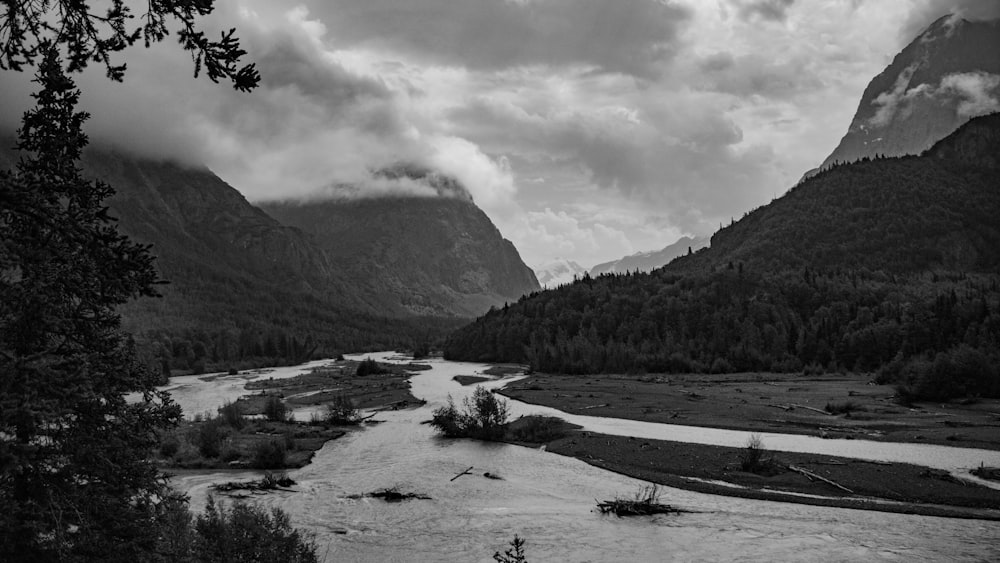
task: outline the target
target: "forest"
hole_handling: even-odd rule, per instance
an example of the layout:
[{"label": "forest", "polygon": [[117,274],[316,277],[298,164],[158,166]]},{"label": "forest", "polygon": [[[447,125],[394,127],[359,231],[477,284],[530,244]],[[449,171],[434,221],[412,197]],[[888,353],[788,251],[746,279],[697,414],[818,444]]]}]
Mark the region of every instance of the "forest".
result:
[{"label": "forest", "polygon": [[835,167],[799,185],[783,197],[752,212],[715,234],[710,248],[682,257],[654,273],[589,276],[555,290],[535,293],[489,313],[450,336],[444,349],[447,359],[526,362],[535,370],[562,373],[686,372],[717,373],[752,371],[798,372],[849,371],[870,373],[919,399],[971,395],[1000,396],[1000,223],[1000,172],[976,153],[1000,154],[1000,115],[976,119],[922,156],[871,160]]}]

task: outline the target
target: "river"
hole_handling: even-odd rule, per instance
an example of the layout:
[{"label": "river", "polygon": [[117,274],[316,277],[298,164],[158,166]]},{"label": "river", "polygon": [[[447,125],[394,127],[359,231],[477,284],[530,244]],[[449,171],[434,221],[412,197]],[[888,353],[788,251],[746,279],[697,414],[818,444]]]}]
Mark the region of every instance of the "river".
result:
[{"label": "river", "polygon": [[[636,492],[643,482],[595,468],[577,460],[526,447],[440,438],[423,422],[450,394],[458,400],[473,390],[451,380],[454,375],[476,375],[488,366],[430,359],[431,368],[412,377],[413,394],[428,401],[426,407],[378,414],[382,422],[328,443],[307,467],[289,473],[298,483],[295,492],[279,492],[260,497],[254,502],[287,510],[295,524],[314,532],[321,561],[489,561],[494,550],[503,549],[516,532],[526,539],[529,561],[757,561],[761,560],[830,561],[1000,560],[1000,525],[989,521],[948,519],[741,499],[665,488],[664,501],[693,513],[628,520],[594,513],[595,500]],[[225,376],[211,379],[177,377],[169,387],[186,413],[200,413],[239,395],[247,376]],[[621,421],[559,414],[596,431],[653,432],[647,438],[679,439],[675,426],[650,424],[630,429]],[[191,494],[193,508],[203,506],[211,482],[253,477],[247,474],[191,475],[175,478],[176,487]],[[390,504],[377,499],[352,499],[348,496],[394,486],[433,498]],[[958,449],[908,444],[943,468],[954,469],[973,459],[954,461]],[[694,429],[706,433],[705,443],[744,444],[747,433]],[[814,451],[825,453],[850,441],[815,439]],[[882,443],[869,443],[887,454],[869,452],[868,458],[894,460],[895,450]],[[554,411],[511,401],[515,414]],[[764,444],[775,450],[777,441],[803,438],[767,434]],[[259,375],[288,377],[306,369],[301,366]],[[1000,465],[998,452],[975,453],[988,464]],[[683,429],[685,441],[698,441],[697,431]],[[370,355],[386,362],[396,357],[391,352]],[[472,465],[473,473],[450,481],[453,476]],[[484,471],[500,475],[502,480],[485,479]]]}]

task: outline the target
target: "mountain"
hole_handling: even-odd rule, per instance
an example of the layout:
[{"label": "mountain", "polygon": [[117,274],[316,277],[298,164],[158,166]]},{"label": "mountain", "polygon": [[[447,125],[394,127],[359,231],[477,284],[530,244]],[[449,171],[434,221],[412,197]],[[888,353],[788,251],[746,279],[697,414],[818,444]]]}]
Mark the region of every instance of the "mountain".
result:
[{"label": "mountain", "polygon": [[919,156],[880,158],[830,168],[715,234],[709,247],[648,274],[617,274],[591,278],[526,298],[507,308],[486,315],[449,335],[445,357],[466,360],[529,362],[535,370],[572,373],[782,371],[875,370],[882,381],[898,381],[918,397],[940,399],[965,393],[1000,397],[1000,227],[1000,113],[975,118]]},{"label": "mountain", "polygon": [[954,16],[946,16],[936,21],[896,55],[891,64],[870,82],[864,92],[849,128],[837,147],[823,162],[819,169],[825,169],[837,162],[851,162],[867,157],[918,154],[949,134],[972,117],[1000,110],[1000,20],[971,22]]},{"label": "mountain", "polygon": [[602,263],[591,268],[590,275],[595,276],[607,273],[620,273],[636,271],[648,272],[667,264],[676,258],[690,252],[697,251],[709,245],[710,237],[688,237],[684,236],[674,243],[656,251],[638,253],[613,261]]},{"label": "mountain", "polygon": [[[221,369],[234,365],[300,361],[313,353],[331,354],[339,351],[410,346],[415,343],[433,341],[458,324],[456,319],[419,317],[399,306],[392,297],[361,289],[368,282],[351,277],[308,233],[279,223],[207,169],[133,157],[121,151],[92,145],[85,150],[80,164],[85,176],[106,181],[117,190],[108,203],[121,231],[140,243],[150,244],[160,276],[170,282],[157,288],[163,298],[134,300],[122,307],[123,326],[135,335],[142,349],[169,369],[203,369],[206,365]],[[12,150],[0,150],[0,166],[10,168],[17,160]],[[4,149],[15,145],[9,137],[1,143]]]},{"label": "mountain", "polygon": [[433,190],[433,195],[388,195],[377,197],[352,197],[298,202],[290,201],[262,203],[263,210],[283,223],[295,227],[311,235],[324,252],[350,280],[356,280],[357,288],[372,300],[385,299],[392,308],[416,315],[473,317],[540,288],[534,274],[524,263],[512,243],[504,238],[485,214],[474,203],[466,190],[455,180],[415,166],[399,166],[376,173],[376,178],[405,181]]},{"label": "mountain", "polygon": [[540,285],[544,288],[552,288],[569,283],[583,276],[588,271],[574,261],[565,259],[558,258],[555,260],[537,267],[534,271]]}]

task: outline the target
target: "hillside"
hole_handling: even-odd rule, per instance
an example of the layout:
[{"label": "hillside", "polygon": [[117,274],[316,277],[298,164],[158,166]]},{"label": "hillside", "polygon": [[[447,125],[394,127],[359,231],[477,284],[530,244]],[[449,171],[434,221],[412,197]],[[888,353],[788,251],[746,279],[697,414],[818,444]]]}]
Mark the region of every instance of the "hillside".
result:
[{"label": "hillside", "polygon": [[865,157],[915,155],[927,149],[972,117],[1000,110],[1000,35],[1000,20],[972,22],[946,15],[935,22],[896,55],[890,65],[870,82],[863,94],[848,130],[836,148],[821,164],[820,169],[825,169],[837,162],[852,162]]},{"label": "hillside", "polygon": [[[362,283],[350,278],[308,234],[276,221],[207,169],[186,168],[173,163],[134,158],[118,151],[89,146],[81,162],[85,176],[105,180],[118,191],[109,201],[112,216],[118,217],[120,229],[135,240],[150,245],[160,276],[169,283],[158,287],[163,298],[135,300],[122,308],[124,328],[135,334],[141,346],[168,368],[182,369],[250,363],[297,362],[313,353],[331,354],[339,351],[409,346],[418,341],[434,341],[459,322],[453,319],[430,319],[414,316],[381,295],[357,289]],[[11,167],[15,157],[10,151],[0,151],[0,166]],[[3,142],[5,148],[14,145],[12,139]]]},{"label": "hillside", "polygon": [[[649,274],[590,277],[560,289],[537,293],[503,310],[494,311],[452,334],[446,348],[447,358],[528,362],[538,370],[577,373],[644,371],[674,372],[825,369],[880,370],[884,377],[908,380],[921,393],[1000,393],[997,365],[1000,334],[1000,175],[995,155],[1000,154],[1000,114],[974,119],[922,156],[882,159],[835,167],[801,184],[790,193],[715,234],[710,247]],[[948,375],[948,384],[942,387],[934,377]],[[967,377],[968,381],[956,385],[950,378]]]},{"label": "hillside", "polygon": [[263,209],[278,220],[310,234],[344,276],[356,282],[356,289],[371,300],[384,299],[390,307],[415,315],[472,317],[484,313],[491,307],[515,301],[525,294],[540,288],[533,272],[523,263],[514,245],[503,237],[485,214],[472,201],[465,190],[452,179],[431,176],[417,168],[409,167],[390,172],[437,188],[438,197],[390,196],[374,198],[345,198],[300,202],[273,202],[262,204]]}]

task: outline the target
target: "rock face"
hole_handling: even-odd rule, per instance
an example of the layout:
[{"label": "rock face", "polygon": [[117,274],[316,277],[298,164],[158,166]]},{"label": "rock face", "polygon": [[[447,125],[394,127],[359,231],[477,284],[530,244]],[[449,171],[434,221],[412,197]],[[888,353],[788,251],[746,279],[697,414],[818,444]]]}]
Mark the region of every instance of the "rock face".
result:
[{"label": "rock face", "polygon": [[641,272],[648,272],[666,265],[676,258],[687,254],[689,249],[693,252],[710,245],[710,237],[682,237],[682,238],[658,251],[639,253],[628,256],[615,261],[607,262],[594,266],[590,271],[591,276],[595,276],[607,273],[616,273],[633,272],[637,270]]},{"label": "rock face", "polygon": [[888,67],[871,81],[865,90],[848,131],[832,154],[824,160],[819,169],[824,169],[837,162],[851,162],[867,157],[918,154],[927,149],[973,117],[1000,110],[1000,20],[973,23],[950,15],[936,21],[899,53]]},{"label": "rock face", "polygon": [[392,179],[404,178],[432,188],[437,196],[388,196],[373,198],[338,198],[321,201],[266,203],[262,208],[278,220],[312,235],[332,262],[373,299],[383,299],[411,314],[438,316],[475,316],[540,288],[534,274],[524,263],[512,243],[503,237],[489,219],[473,202],[467,191],[453,179],[415,167],[403,166],[378,173]]}]

